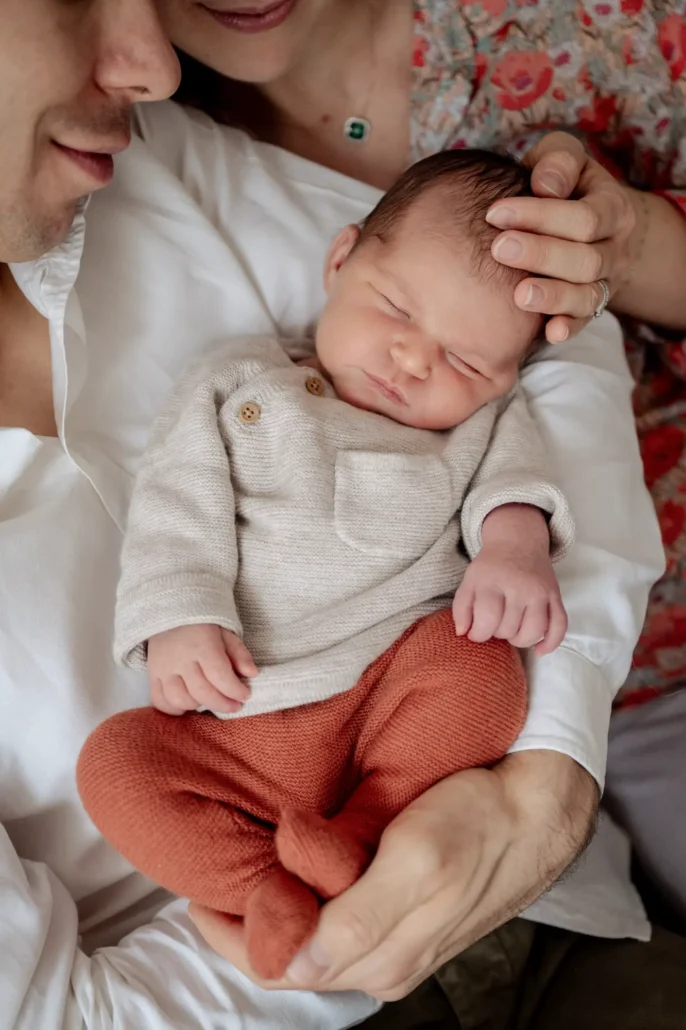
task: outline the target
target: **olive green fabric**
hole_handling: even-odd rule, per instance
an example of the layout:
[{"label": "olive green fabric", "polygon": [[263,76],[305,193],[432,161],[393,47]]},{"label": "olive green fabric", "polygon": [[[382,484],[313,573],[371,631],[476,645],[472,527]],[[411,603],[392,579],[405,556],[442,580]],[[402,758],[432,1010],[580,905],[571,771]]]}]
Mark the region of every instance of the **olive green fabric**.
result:
[{"label": "olive green fabric", "polygon": [[517,919],[496,931],[441,968],[436,975],[401,1002],[386,1005],[382,1011],[363,1024],[364,1030],[621,1030],[686,1030],[686,939],[656,927],[650,944],[589,938]]}]

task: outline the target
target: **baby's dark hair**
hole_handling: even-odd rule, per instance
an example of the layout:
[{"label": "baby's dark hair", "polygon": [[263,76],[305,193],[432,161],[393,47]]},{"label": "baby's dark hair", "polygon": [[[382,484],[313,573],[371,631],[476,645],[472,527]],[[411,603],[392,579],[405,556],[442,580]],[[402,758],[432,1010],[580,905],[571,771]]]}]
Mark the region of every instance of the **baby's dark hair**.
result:
[{"label": "baby's dark hair", "polygon": [[360,243],[374,236],[386,242],[400,226],[413,204],[435,190],[441,202],[435,217],[427,219],[426,230],[439,237],[446,237],[456,231],[473,246],[473,257],[476,274],[503,277],[515,284],[527,274],[499,264],[491,257],[490,248],[500,230],[487,224],[485,217],[493,202],[509,197],[532,196],[529,171],[511,157],[480,150],[455,149],[443,151],[417,162],[404,172],[361,225]]}]

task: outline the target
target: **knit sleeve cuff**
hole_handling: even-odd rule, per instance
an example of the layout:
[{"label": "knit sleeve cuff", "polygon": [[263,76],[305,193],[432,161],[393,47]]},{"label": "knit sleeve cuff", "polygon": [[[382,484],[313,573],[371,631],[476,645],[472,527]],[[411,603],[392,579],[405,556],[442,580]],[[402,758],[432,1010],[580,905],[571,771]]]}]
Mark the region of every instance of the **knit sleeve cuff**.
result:
[{"label": "knit sleeve cuff", "polygon": [[487,516],[498,507],[509,504],[524,504],[539,508],[548,515],[551,557],[557,563],[567,552],[574,541],[574,522],[565,497],[555,485],[534,475],[525,477],[519,472],[511,475],[504,474],[479,486],[468,495],[463,506],[461,518],[464,545],[472,560],[482,547],[482,527]]},{"label": "knit sleeve cuff", "polygon": [[152,636],[181,626],[205,624],[216,625],[242,636],[242,628],[234,600],[232,585],[209,575],[168,577],[147,583],[141,590],[118,597],[115,625],[114,658],[120,664],[133,669],[145,669],[147,658],[147,642]]}]

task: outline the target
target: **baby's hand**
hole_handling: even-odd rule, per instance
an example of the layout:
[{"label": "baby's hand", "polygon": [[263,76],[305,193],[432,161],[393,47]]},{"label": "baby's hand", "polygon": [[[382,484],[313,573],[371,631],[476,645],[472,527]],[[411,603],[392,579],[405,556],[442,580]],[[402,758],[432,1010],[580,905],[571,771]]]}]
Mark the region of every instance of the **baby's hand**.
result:
[{"label": "baby's hand", "polygon": [[148,642],[148,667],[152,704],[159,710],[171,715],[179,715],[203,707],[226,714],[236,713],[250,695],[250,689],[241,679],[257,675],[257,668],[247,648],[236,634],[215,625],[202,624],[179,627],[153,636]]},{"label": "baby's hand", "polygon": [[467,635],[473,642],[484,642],[494,637],[506,640],[519,649],[536,646],[536,654],[545,655],[557,648],[564,638],[567,628],[567,617],[562,603],[559,586],[549,554],[549,533],[543,517],[536,509],[517,506],[518,510],[507,512],[500,508],[490,516],[491,524],[488,537],[484,526],[482,550],[470,564],[453,601],[453,614],[457,635]]}]

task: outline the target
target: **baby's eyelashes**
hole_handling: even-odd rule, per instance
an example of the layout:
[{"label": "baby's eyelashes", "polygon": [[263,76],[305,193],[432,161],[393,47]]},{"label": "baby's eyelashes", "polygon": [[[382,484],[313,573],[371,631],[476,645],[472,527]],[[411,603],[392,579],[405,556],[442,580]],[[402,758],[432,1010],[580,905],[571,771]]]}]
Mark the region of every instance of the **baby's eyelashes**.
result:
[{"label": "baby's eyelashes", "polygon": [[474,379],[483,378],[482,373],[466,362],[458,355],[450,351],[445,352],[448,363],[459,372],[468,377]]},{"label": "baby's eyelashes", "polygon": [[406,311],[399,307],[389,298],[385,294],[379,293],[385,303],[392,313],[401,317],[407,320],[411,320],[411,315]]}]

